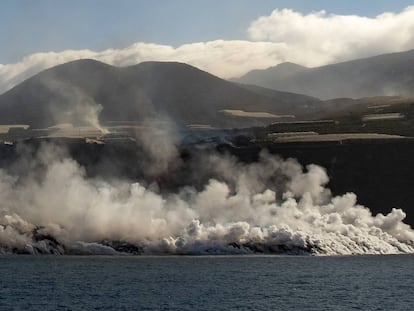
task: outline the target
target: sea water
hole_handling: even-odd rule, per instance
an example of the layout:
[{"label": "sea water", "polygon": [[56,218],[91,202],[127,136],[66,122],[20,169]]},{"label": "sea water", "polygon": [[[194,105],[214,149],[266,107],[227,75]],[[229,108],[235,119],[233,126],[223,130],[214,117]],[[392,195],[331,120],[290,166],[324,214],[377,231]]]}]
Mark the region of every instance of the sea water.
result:
[{"label": "sea water", "polygon": [[0,310],[414,310],[414,255],[330,257],[258,256],[137,257],[55,256],[27,256],[0,256]]}]

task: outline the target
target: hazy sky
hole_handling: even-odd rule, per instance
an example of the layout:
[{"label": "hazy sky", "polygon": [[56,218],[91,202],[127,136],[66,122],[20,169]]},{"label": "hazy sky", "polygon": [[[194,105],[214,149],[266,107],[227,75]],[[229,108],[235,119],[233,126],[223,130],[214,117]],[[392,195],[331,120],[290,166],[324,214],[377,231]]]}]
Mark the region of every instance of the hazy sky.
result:
[{"label": "hazy sky", "polygon": [[252,22],[261,16],[270,15],[273,10],[287,8],[305,14],[316,11],[325,10],[328,14],[357,15],[371,17],[386,12],[399,12],[414,2],[401,0],[388,1],[346,0],[341,1],[323,0],[316,1],[302,0],[297,1],[243,0],[101,0],[0,0],[0,64],[16,62],[24,56],[37,52],[58,51],[69,49],[90,49],[96,51],[112,48],[123,48],[137,42],[164,44],[176,47],[183,44],[220,39],[248,39],[247,29]]}]

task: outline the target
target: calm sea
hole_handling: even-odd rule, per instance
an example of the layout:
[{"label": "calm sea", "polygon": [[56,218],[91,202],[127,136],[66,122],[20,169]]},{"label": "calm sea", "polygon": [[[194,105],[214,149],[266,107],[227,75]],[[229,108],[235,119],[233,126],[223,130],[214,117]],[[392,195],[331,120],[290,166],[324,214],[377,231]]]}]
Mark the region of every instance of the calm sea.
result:
[{"label": "calm sea", "polygon": [[391,256],[328,257],[235,256],[197,257],[60,257],[26,256],[0,256],[0,310],[414,310],[414,256],[409,255]]}]

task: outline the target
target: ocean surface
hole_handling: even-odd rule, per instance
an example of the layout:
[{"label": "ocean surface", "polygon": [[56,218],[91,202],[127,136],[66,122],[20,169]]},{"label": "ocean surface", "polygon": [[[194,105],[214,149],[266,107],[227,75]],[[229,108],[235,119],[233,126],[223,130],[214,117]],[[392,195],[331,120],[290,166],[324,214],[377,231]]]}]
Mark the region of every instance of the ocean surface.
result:
[{"label": "ocean surface", "polygon": [[329,257],[242,256],[154,257],[41,256],[0,256],[0,310],[271,310],[414,310],[414,256],[408,255]]}]

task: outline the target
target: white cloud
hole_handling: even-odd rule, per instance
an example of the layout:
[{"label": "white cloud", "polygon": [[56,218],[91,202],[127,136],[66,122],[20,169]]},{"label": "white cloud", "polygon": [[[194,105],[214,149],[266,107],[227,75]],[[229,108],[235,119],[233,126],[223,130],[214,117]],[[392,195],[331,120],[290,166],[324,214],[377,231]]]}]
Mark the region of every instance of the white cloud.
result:
[{"label": "white cloud", "polygon": [[263,69],[285,61],[293,62],[307,66],[316,66],[351,59],[384,53],[414,49],[414,5],[399,13],[384,13],[372,18],[358,16],[330,15],[323,11],[312,13],[306,15],[287,9],[273,11],[269,16],[260,17],[250,25],[248,31],[249,41],[229,41],[219,40],[187,44],[177,47],[156,44],[138,43],[123,49],[110,49],[98,52],[87,50],[69,50],[61,52],[36,53],[26,57],[17,63],[0,65],[0,94],[25,79],[45,69],[55,65],[82,58],[90,58],[118,66],[132,65],[144,61],[177,61],[187,63],[224,78],[237,77],[253,69]]},{"label": "white cloud", "polygon": [[324,11],[316,12],[305,15],[288,9],[274,10],[270,16],[261,17],[252,23],[248,30],[249,38],[254,41],[281,42],[287,45],[293,62],[297,60],[304,65],[313,66],[390,52],[401,51],[414,48],[414,6],[410,6],[398,14],[390,13],[384,13],[373,18],[350,15],[329,15]]}]

